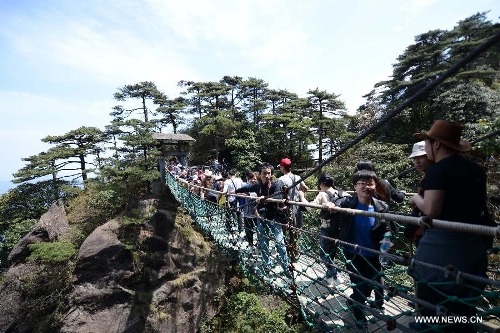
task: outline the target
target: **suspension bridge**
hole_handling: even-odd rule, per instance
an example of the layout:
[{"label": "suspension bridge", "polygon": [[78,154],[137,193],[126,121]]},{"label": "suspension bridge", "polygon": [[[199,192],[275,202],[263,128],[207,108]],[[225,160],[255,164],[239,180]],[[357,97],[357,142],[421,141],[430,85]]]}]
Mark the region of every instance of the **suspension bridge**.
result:
[{"label": "suspension bridge", "polygon": [[[234,210],[204,200],[190,191],[189,185],[166,173],[165,184],[180,204],[191,216],[194,222],[203,233],[211,239],[228,258],[237,260],[248,277],[258,279],[301,311],[306,322],[321,332],[414,332],[420,318],[419,310],[431,310],[436,315],[417,331],[433,332],[457,323],[467,323],[480,332],[500,332],[500,246],[489,249],[487,277],[468,274],[451,266],[441,267],[413,259],[414,245],[406,241],[401,233],[395,235],[395,252],[381,255],[390,259],[391,264],[377,272],[382,282],[366,279],[358,272],[346,269],[353,266],[341,251],[337,251],[335,258],[331,258],[338,271],[337,280],[325,279],[326,268],[321,257],[326,254],[319,244],[320,235],[318,210],[304,213],[304,225],[300,230],[285,224],[280,226],[285,232],[285,248],[292,261],[284,263],[276,249],[276,238],[261,230],[260,237],[268,237],[270,256],[274,263],[270,267],[263,262],[259,247],[247,238],[244,233],[237,229],[237,215]],[[436,87],[486,50],[500,41],[499,31],[454,65],[437,77],[392,111],[388,112],[375,123],[314,168],[303,175],[305,179],[384,125],[392,118],[400,113],[418,98]],[[401,231],[408,223],[426,227],[439,228],[500,238],[500,226],[490,227],[450,221],[432,220],[432,227],[424,219],[388,213],[374,213],[342,208],[335,208],[341,214],[359,214],[383,218],[398,223]],[[427,270],[434,270],[463,290],[471,290],[475,297],[461,298],[445,295],[439,283],[422,280],[415,281],[409,274],[419,265]],[[353,304],[350,298],[353,289],[360,286],[351,282],[354,277],[361,284],[369,284],[383,292],[383,307],[373,294],[362,303]],[[416,297],[415,285],[422,285],[440,293],[444,300],[437,304],[432,304]],[[446,306],[448,302],[459,303],[476,309],[476,317],[463,318],[449,311]],[[351,311],[353,305],[365,313],[368,323],[358,321]],[[361,248],[356,244],[349,244],[336,239],[330,239],[339,247],[350,247]],[[282,200],[285,205],[304,205],[306,204]],[[380,252],[370,249],[362,249],[368,251]],[[496,135],[498,131],[489,135]]]},{"label": "suspension bridge", "polygon": [[[324,279],[326,269],[320,256],[322,250],[319,244],[319,234],[318,211],[304,212],[304,225],[302,229],[295,229],[286,225],[282,226],[285,231],[285,244],[290,257],[295,259],[287,266],[282,263],[274,245],[274,236],[269,237],[271,258],[275,262],[271,268],[264,265],[258,244],[249,244],[247,237],[237,229],[237,220],[233,211],[225,206],[206,201],[191,192],[188,184],[167,173],[166,185],[180,204],[191,216],[198,228],[216,244],[224,255],[239,262],[247,276],[260,280],[274,292],[280,295],[299,308],[308,324],[315,327],[321,332],[415,332],[410,323],[415,322],[419,308],[426,307],[436,310],[436,315],[442,314],[443,308],[426,302],[415,297],[415,283],[408,273],[408,269],[415,265],[427,265],[412,261],[413,245],[408,243],[401,234],[395,236],[396,251],[389,255],[391,265],[378,272],[384,281],[376,286],[384,290],[384,302],[382,307],[375,305],[374,295],[364,304],[358,304],[368,317],[367,325],[360,325],[350,311],[347,301],[352,291],[352,284],[346,266],[347,260],[339,250],[334,261],[339,273],[337,279]],[[469,279],[456,278],[457,283],[461,283],[466,288],[475,288],[465,281],[479,281],[487,286],[479,299],[465,299],[460,301],[466,304],[474,304],[478,312],[478,318],[468,319],[478,331],[491,332],[500,332],[500,271],[498,267],[493,267],[489,270],[490,278],[463,275]],[[464,231],[496,236],[500,235],[500,227],[468,226]],[[422,223],[420,219],[396,214],[387,214],[391,220],[415,224]],[[466,224],[447,221],[433,221],[434,226],[460,230]],[[462,275],[458,272],[449,267],[432,267],[428,265],[428,269],[436,269],[455,277]],[[292,246],[288,236],[292,233],[298,234],[298,241]],[[498,262],[498,248],[493,248],[490,256]],[[343,213],[362,213],[364,212],[338,208]],[[339,246],[357,246],[350,244],[335,240]],[[430,324],[425,331],[430,332],[438,327]],[[377,282],[365,279],[362,283],[378,284]]]}]

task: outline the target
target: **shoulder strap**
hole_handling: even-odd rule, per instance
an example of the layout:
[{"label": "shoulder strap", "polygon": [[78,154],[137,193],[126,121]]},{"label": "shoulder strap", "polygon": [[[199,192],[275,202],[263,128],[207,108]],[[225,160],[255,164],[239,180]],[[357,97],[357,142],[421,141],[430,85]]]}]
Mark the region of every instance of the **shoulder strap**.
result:
[{"label": "shoulder strap", "polygon": [[[292,191],[292,195],[291,193],[292,201],[295,196],[296,186],[293,186]],[[297,176],[293,175],[294,177],[292,178],[288,173],[288,177],[292,180],[292,186],[295,182],[295,177]]]},{"label": "shoulder strap", "polygon": [[[296,189],[297,185],[295,185],[292,190],[293,192],[293,196],[295,196]],[[296,180],[296,175],[294,175],[292,185],[295,184]]]},{"label": "shoulder strap", "polygon": [[333,202],[335,198],[335,195],[329,191],[325,191],[325,193],[326,193],[328,197],[330,202]]}]

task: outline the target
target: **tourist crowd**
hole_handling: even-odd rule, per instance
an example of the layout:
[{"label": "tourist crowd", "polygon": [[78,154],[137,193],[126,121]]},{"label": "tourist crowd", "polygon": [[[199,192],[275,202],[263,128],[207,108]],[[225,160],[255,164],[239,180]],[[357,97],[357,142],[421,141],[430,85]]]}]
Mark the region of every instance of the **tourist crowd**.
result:
[{"label": "tourist crowd", "polygon": [[[379,218],[362,215],[350,215],[336,212],[335,207],[348,208],[369,212],[387,213],[391,200],[402,203],[406,193],[394,189],[390,183],[380,178],[372,162],[365,160],[357,163],[353,168],[352,179],[353,195],[335,188],[333,176],[321,173],[318,178],[319,193],[311,203],[323,207],[319,215],[320,237],[320,256],[325,267],[324,281],[330,285],[343,283],[335,261],[336,256],[345,258],[345,267],[351,283],[352,293],[347,300],[347,304],[359,326],[367,327],[366,306],[384,311],[384,291],[381,271],[387,263],[380,254],[380,245],[383,240],[391,239],[399,231],[394,222]],[[190,190],[205,200],[230,208],[234,215],[235,226],[227,225],[228,232],[237,232],[247,239],[250,253],[258,247],[266,268],[289,278],[293,276],[293,265],[297,256],[296,245],[297,235],[293,232],[302,228],[302,209],[297,205],[288,205],[258,199],[262,197],[307,202],[304,193],[309,190],[299,176],[291,172],[292,162],[289,158],[283,158],[277,167],[282,174],[277,180],[274,176],[275,166],[266,163],[260,166],[258,172],[247,171],[243,180],[232,170],[222,173],[216,159],[211,161],[210,169],[189,168],[179,165],[173,160],[166,166],[170,173],[190,184]],[[478,224],[485,212],[486,202],[486,176],[483,168],[459,153],[471,150],[471,145],[461,139],[462,124],[437,120],[428,132],[413,134],[417,140],[409,156],[417,170],[422,174],[417,193],[409,199],[413,216],[426,216],[432,219]],[[419,227],[407,225],[404,230],[404,237],[418,244],[414,260],[442,267],[453,267],[460,272],[485,277],[487,264],[487,245],[480,235],[435,228],[423,230]],[[473,288],[465,288],[443,272],[420,265],[416,265],[408,270],[417,283],[416,294],[417,298],[441,307],[457,316],[472,316],[477,313],[473,301],[464,304],[460,299],[476,300],[486,285],[471,280],[466,283]],[[440,327],[443,332],[474,332],[475,328],[465,323]],[[270,238],[274,242],[280,261],[276,268],[270,257]],[[420,313],[425,316],[436,315],[436,308],[420,307]],[[283,226],[289,226],[291,237],[287,247],[284,240]],[[411,323],[415,330],[429,330],[425,324]],[[256,230],[257,242],[254,246],[254,230]],[[336,239],[343,241],[342,246],[337,246]],[[465,191],[475,195],[463,195]],[[336,255],[342,250],[342,256]]]}]

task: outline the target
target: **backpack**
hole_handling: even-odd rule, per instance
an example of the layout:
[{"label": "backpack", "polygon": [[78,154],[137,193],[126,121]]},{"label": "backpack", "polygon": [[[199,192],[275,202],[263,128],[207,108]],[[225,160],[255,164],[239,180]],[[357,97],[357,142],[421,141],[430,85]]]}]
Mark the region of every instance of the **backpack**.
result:
[{"label": "backpack", "polygon": [[[330,221],[330,228],[331,232],[330,235],[335,238],[339,238],[338,237],[340,233],[341,221],[341,213],[331,212],[327,212],[329,211],[322,210],[320,213],[320,218],[327,220],[329,219]],[[330,202],[334,202],[338,199],[343,197],[344,196],[344,192],[340,189],[336,191],[338,191],[338,195],[333,194],[329,191],[325,191],[328,197]]]}]

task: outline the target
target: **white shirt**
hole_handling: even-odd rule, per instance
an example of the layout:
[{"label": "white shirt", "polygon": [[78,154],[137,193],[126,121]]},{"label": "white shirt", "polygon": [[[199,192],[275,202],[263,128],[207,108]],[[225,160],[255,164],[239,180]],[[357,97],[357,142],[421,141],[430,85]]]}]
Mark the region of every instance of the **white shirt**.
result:
[{"label": "white shirt", "polygon": [[[287,186],[288,187],[287,196],[288,199],[294,201],[298,201],[299,198],[298,193],[301,187],[305,187],[305,183],[301,180],[300,176],[292,174],[291,172],[285,175],[284,175],[279,178],[277,183],[276,190],[277,192],[281,192],[283,186]],[[296,181],[300,181],[299,183],[295,185],[295,189],[291,188],[292,184],[296,182]]]},{"label": "white shirt", "polygon": [[[226,193],[235,191],[237,189],[241,188],[243,185],[243,181],[238,177],[234,177],[228,179],[224,181],[224,185],[223,192]],[[229,196],[228,199],[229,202],[233,202],[236,198],[233,196]]]}]

